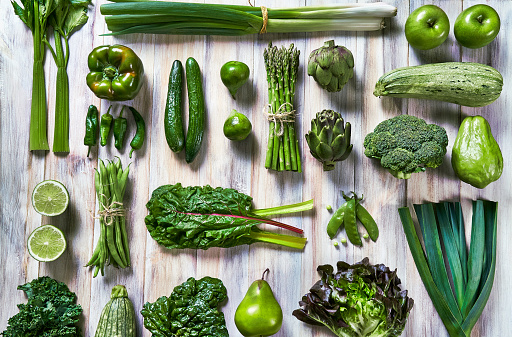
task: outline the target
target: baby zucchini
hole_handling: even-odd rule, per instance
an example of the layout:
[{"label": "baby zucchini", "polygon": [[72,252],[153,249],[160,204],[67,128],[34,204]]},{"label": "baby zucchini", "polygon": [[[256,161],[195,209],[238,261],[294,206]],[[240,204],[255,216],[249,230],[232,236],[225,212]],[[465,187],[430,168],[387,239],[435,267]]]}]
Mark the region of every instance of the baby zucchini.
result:
[{"label": "baby zucchini", "polygon": [[178,153],[182,151],[185,145],[185,137],[182,119],[182,92],[183,70],[182,64],[179,60],[175,60],[172,66],[171,71],[169,76],[168,91],[165,110],[164,123],[164,128],[166,140],[170,148],[173,152]]},{"label": "baby zucchini", "polygon": [[189,105],[189,122],[185,146],[186,156],[186,162],[191,163],[197,155],[200,149],[202,143],[205,125],[205,108],[203,91],[202,86],[201,72],[198,64],[194,58],[191,57],[187,59],[185,68],[186,72],[187,85]]}]

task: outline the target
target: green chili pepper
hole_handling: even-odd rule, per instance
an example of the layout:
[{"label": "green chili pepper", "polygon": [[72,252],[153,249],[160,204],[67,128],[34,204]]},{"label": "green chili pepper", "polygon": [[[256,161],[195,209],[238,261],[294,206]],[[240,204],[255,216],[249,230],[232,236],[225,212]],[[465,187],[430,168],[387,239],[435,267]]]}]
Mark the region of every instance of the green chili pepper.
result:
[{"label": "green chili pepper", "polygon": [[347,236],[351,243],[357,246],[362,246],[362,241],[359,233],[357,227],[356,207],[358,203],[357,196],[355,195],[351,198],[346,197],[343,193],[343,195],[347,199],[347,204],[344,215],[343,220]]},{"label": "green chili pepper", "polygon": [[115,147],[119,150],[121,150],[127,129],[127,119],[123,117],[122,117],[124,109],[124,105],[123,107],[118,118],[114,119],[113,124],[113,131],[115,142]]},{"label": "green chili pepper", "polygon": [[129,154],[130,159],[132,156],[132,152],[141,148],[144,142],[145,134],[145,123],[143,118],[137,110],[132,107],[129,107],[133,115],[137,127],[136,132],[130,144],[132,148]]},{"label": "green chili pepper", "polygon": [[96,145],[98,138],[99,116],[98,110],[96,106],[90,104],[86,118],[86,129],[84,139],[84,145],[89,146],[87,156],[88,158],[91,150],[91,147]]},{"label": "green chili pepper", "polygon": [[358,203],[356,207],[356,215],[358,219],[363,225],[367,231],[371,239],[375,242],[377,239],[379,235],[379,230],[375,221],[368,211],[362,206]]},{"label": "green chili pepper", "polygon": [[327,226],[327,233],[332,240],[336,235],[339,229],[343,226],[344,216],[347,205],[348,202],[345,202],[342,206],[338,208],[331,218]]},{"label": "green chili pepper", "polygon": [[107,143],[108,138],[110,131],[113,119],[113,117],[110,113],[112,106],[110,106],[107,112],[101,116],[100,125],[100,142],[101,146],[105,146]]}]

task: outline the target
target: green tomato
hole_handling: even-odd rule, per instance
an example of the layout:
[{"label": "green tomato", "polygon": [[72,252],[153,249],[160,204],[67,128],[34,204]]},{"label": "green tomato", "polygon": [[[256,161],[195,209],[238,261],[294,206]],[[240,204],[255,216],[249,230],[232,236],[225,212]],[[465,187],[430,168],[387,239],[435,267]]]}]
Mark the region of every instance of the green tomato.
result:
[{"label": "green tomato", "polygon": [[236,141],[244,140],[248,136],[252,130],[252,125],[249,119],[244,115],[240,113],[233,109],[232,111],[226,120],[224,124],[223,130],[224,134],[228,139]]},{"label": "green tomato", "polygon": [[235,99],[235,95],[238,89],[249,79],[250,71],[248,67],[245,63],[237,61],[229,61],[222,66],[220,72],[221,79],[224,84],[228,89],[234,100]]},{"label": "green tomato", "polygon": [[483,4],[479,4],[470,7],[463,11],[456,19],[454,27],[454,34],[458,42],[465,47],[474,49],[483,47],[493,41],[499,32],[500,28],[500,18],[497,12],[490,6]]},{"label": "green tomato", "polygon": [[445,12],[440,8],[434,5],[424,5],[413,11],[406,20],[405,29],[405,33],[408,43],[414,48],[422,50],[426,50],[434,48],[442,44],[448,37],[450,27],[449,20]]}]

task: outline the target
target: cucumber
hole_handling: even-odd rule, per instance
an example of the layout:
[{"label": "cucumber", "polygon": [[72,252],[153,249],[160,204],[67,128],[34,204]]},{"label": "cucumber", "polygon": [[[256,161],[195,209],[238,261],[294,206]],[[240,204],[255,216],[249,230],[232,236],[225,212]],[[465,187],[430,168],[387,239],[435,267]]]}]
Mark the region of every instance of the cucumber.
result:
[{"label": "cucumber", "polygon": [[200,149],[202,143],[205,125],[205,108],[201,74],[199,66],[194,58],[191,57],[187,59],[185,67],[186,73],[188,95],[189,107],[189,121],[185,146],[186,162],[191,163],[197,155]]},{"label": "cucumber", "polygon": [[175,60],[170,71],[167,97],[165,109],[164,128],[166,140],[168,145],[173,152],[178,153],[182,151],[185,145],[185,137],[182,119],[182,92],[183,70],[182,64],[179,60]]},{"label": "cucumber", "polygon": [[384,74],[376,83],[374,95],[379,97],[383,96],[426,99],[443,101],[471,107],[479,107],[487,105],[495,101],[501,94],[503,83],[503,77],[497,70],[484,64],[465,62],[447,62],[399,68]]},{"label": "cucumber", "polygon": [[136,325],[135,314],[132,302],[128,298],[128,294],[126,288],[120,284],[113,287],[110,301],[106,304],[101,313],[99,322],[96,330],[95,337],[136,337]]}]

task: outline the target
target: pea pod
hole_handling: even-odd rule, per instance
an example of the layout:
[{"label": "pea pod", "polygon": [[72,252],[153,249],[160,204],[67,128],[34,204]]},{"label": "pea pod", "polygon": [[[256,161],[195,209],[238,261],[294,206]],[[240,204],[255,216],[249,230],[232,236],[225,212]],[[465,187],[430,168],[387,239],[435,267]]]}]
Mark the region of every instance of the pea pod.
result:
[{"label": "pea pod", "polygon": [[84,145],[89,146],[87,156],[88,158],[91,150],[91,147],[96,145],[98,140],[99,115],[97,107],[93,105],[90,105],[88,111],[86,118],[86,129],[84,139]]},{"label": "pea pod", "polygon": [[379,230],[375,221],[368,211],[361,205],[357,202],[356,211],[356,215],[359,221],[362,223],[371,239],[375,242],[377,239],[379,235]]},{"label": "pea pod", "polygon": [[109,134],[111,129],[113,118],[113,117],[110,113],[112,106],[110,106],[106,113],[101,116],[100,125],[100,142],[101,146],[105,146],[107,143]]},{"label": "pea pod", "polygon": [[141,148],[144,142],[145,134],[145,123],[143,118],[137,110],[132,107],[129,107],[130,111],[131,111],[135,121],[137,127],[136,132],[130,144],[131,148],[132,148],[129,154],[130,159],[132,156],[132,152]]},{"label": "pea pod", "polygon": [[342,228],[344,219],[344,215],[346,210],[348,201],[341,206],[336,211],[331,218],[327,226],[327,233],[332,240],[336,235],[338,231]]},{"label": "pea pod", "polygon": [[343,218],[343,223],[344,223],[347,236],[351,243],[357,246],[362,246],[361,238],[357,228],[357,224],[356,209],[358,202],[355,196],[347,201],[347,206]]},{"label": "pea pod", "polygon": [[120,116],[113,121],[113,132],[115,140],[115,147],[119,150],[121,150],[127,129],[127,119],[123,117],[124,105],[120,113]]}]

